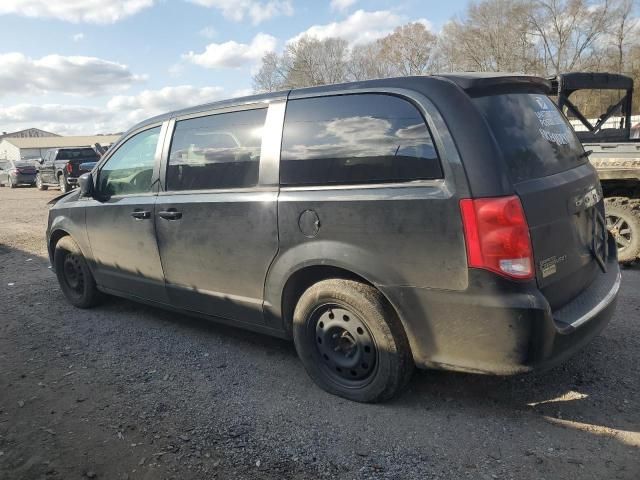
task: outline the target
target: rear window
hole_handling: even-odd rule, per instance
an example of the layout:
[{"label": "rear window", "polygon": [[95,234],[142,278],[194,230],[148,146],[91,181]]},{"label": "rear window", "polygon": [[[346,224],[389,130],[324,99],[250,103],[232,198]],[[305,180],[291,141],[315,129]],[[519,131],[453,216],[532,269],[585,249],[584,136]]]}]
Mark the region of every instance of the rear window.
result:
[{"label": "rear window", "polygon": [[91,148],[84,148],[80,149],[59,150],[56,158],[59,160],[68,160],[81,158],[84,159],[95,158],[97,161],[97,153]]},{"label": "rear window", "polygon": [[575,167],[588,161],[585,157],[580,157],[583,149],[572,128],[553,102],[546,95],[530,94],[506,94],[478,97],[472,99],[488,122],[495,138],[501,149],[509,168],[511,178],[515,182],[552,175]]}]

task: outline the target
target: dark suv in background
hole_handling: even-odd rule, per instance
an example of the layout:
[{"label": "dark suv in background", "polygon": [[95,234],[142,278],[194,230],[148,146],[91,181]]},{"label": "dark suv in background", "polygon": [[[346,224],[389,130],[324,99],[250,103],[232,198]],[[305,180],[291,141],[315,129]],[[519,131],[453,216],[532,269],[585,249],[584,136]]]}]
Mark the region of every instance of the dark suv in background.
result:
[{"label": "dark suv in background", "polygon": [[65,193],[71,188],[77,185],[77,180],[80,175],[92,169],[95,164],[99,159],[99,155],[93,148],[87,147],[78,147],[76,148],[60,148],[48,150],[39,165],[36,180],[36,185],[38,189],[45,190],[50,186],[56,186],[60,188],[61,192]]},{"label": "dark suv in background", "polygon": [[357,401],[380,401],[392,396],[407,383],[414,366],[496,374],[514,374],[552,365],[573,353],[601,331],[612,315],[620,283],[615,245],[606,231],[600,183],[571,127],[549,98],[550,84],[539,77],[449,74],[436,76],[389,79],[303,89],[231,100],[166,114],[135,126],[114,145],[91,173],[80,178],[80,189],[56,201],[50,210],[47,234],[50,258],[65,296],[81,309],[95,305],[103,291],[293,340],[309,375],[326,391]]}]

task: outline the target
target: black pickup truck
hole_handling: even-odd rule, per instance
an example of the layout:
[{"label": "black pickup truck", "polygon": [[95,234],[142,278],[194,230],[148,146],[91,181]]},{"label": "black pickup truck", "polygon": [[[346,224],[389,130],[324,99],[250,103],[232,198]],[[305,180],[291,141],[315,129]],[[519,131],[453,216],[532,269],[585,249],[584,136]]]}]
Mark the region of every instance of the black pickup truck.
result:
[{"label": "black pickup truck", "polygon": [[37,167],[36,184],[37,188],[41,190],[45,190],[50,186],[58,186],[63,193],[76,186],[78,177],[83,174],[91,170],[93,166],[99,160],[99,156],[93,148],[87,147],[81,147],[79,148],[60,148],[48,150],[40,163]]}]

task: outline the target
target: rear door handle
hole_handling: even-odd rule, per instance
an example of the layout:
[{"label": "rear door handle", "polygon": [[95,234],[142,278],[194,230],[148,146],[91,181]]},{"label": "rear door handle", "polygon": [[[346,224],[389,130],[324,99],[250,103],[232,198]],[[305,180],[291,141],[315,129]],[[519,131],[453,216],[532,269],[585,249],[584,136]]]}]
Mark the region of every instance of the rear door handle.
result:
[{"label": "rear door handle", "polygon": [[136,210],[134,210],[131,214],[132,217],[138,220],[145,219],[149,219],[150,217],[150,211]]},{"label": "rear door handle", "polygon": [[176,220],[181,218],[182,217],[182,213],[178,211],[171,209],[170,210],[162,211],[158,212],[158,215],[162,218],[168,220]]}]

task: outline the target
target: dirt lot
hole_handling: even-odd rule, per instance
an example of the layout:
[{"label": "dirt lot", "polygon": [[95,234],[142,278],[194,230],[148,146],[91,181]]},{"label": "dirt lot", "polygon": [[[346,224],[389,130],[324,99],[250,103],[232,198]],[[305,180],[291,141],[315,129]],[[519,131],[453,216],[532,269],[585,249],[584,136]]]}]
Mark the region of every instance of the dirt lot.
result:
[{"label": "dirt lot", "polygon": [[640,269],[625,269],[619,307],[611,326],[584,351],[554,371],[510,378],[497,378],[437,372],[417,372],[406,394],[384,405],[360,405],[325,394],[309,381],[290,343],[115,299],[87,312],[67,305],[49,268],[43,239],[47,212],[46,202],[59,192],[0,188],[0,479],[120,479],[279,478],[510,479],[640,479]]}]

